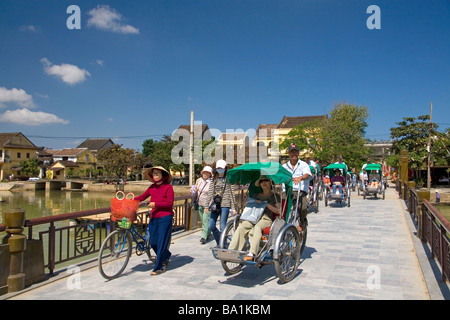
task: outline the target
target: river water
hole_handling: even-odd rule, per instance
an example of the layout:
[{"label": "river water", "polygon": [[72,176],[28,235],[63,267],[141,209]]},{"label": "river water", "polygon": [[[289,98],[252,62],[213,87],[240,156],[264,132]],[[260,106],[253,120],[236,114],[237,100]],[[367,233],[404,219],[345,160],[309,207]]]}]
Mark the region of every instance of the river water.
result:
[{"label": "river water", "polygon": [[42,190],[38,191],[22,191],[18,192],[0,191],[0,223],[3,224],[3,213],[13,208],[20,208],[26,211],[26,219],[31,219],[40,217],[56,215],[66,213],[82,211],[93,209],[109,207],[111,198],[115,194],[96,192],[66,191],[56,190],[49,191]]}]

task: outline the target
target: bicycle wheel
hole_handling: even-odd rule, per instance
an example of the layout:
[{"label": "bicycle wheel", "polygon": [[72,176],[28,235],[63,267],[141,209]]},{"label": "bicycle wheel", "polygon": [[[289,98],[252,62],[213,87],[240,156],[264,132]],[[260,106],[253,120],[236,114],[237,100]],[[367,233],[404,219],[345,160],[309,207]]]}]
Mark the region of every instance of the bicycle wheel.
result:
[{"label": "bicycle wheel", "polygon": [[[227,223],[225,230],[221,233],[221,236],[219,242],[219,247],[222,248],[228,248],[229,243],[230,243],[235,230],[234,229],[234,220],[231,221]],[[221,260],[221,264],[224,270],[229,274],[235,274],[239,272],[240,272],[244,265],[243,263],[239,263]],[[248,245],[247,244],[243,250],[247,250]]]},{"label": "bicycle wheel", "polygon": [[276,240],[274,248],[274,264],[276,272],[280,280],[284,283],[291,281],[296,276],[302,249],[304,242],[301,242],[300,236],[295,226],[294,225],[290,225],[282,229]]},{"label": "bicycle wheel", "polygon": [[107,279],[113,279],[119,277],[126,267],[132,252],[132,240],[129,232],[123,229],[119,229],[109,234],[103,242],[99,253],[98,262],[99,271],[102,276]]}]

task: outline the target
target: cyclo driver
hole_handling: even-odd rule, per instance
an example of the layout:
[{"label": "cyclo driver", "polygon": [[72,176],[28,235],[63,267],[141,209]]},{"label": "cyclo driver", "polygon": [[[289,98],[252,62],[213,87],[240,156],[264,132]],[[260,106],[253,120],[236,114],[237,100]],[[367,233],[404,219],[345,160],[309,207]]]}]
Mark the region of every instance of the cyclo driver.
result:
[{"label": "cyclo driver", "polygon": [[307,226],[307,220],[306,218],[308,210],[307,207],[307,198],[309,187],[309,183],[312,178],[311,171],[307,163],[299,159],[299,149],[295,144],[291,144],[288,149],[289,153],[289,161],[282,166],[292,173],[293,179],[293,202],[296,203],[298,195],[300,197],[298,206],[297,210],[298,210],[300,219],[298,229],[300,233],[303,229]]}]

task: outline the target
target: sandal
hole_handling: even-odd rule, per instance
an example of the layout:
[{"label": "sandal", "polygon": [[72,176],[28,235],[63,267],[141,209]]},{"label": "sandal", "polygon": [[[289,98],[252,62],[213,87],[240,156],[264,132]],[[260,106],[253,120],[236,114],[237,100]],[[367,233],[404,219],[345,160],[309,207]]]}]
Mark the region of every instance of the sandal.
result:
[{"label": "sandal", "polygon": [[248,256],[247,254],[244,258],[244,261],[254,261],[254,256],[249,254]]},{"label": "sandal", "polygon": [[151,272],[150,275],[152,276],[159,275],[163,273],[164,273],[165,270],[163,269],[159,269],[161,270],[156,270]]}]

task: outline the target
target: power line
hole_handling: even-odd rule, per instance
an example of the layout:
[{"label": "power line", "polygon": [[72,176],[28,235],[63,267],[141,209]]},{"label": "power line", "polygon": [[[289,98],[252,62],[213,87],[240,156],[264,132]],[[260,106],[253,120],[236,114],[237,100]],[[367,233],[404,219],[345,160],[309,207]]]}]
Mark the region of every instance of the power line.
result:
[{"label": "power line", "polygon": [[60,140],[75,139],[141,139],[153,137],[162,137],[165,135],[159,134],[157,135],[152,135],[132,136],[118,136],[110,137],[112,136],[107,137],[89,136],[50,136],[32,135],[28,135],[26,136],[32,138],[47,139],[56,139]]}]

